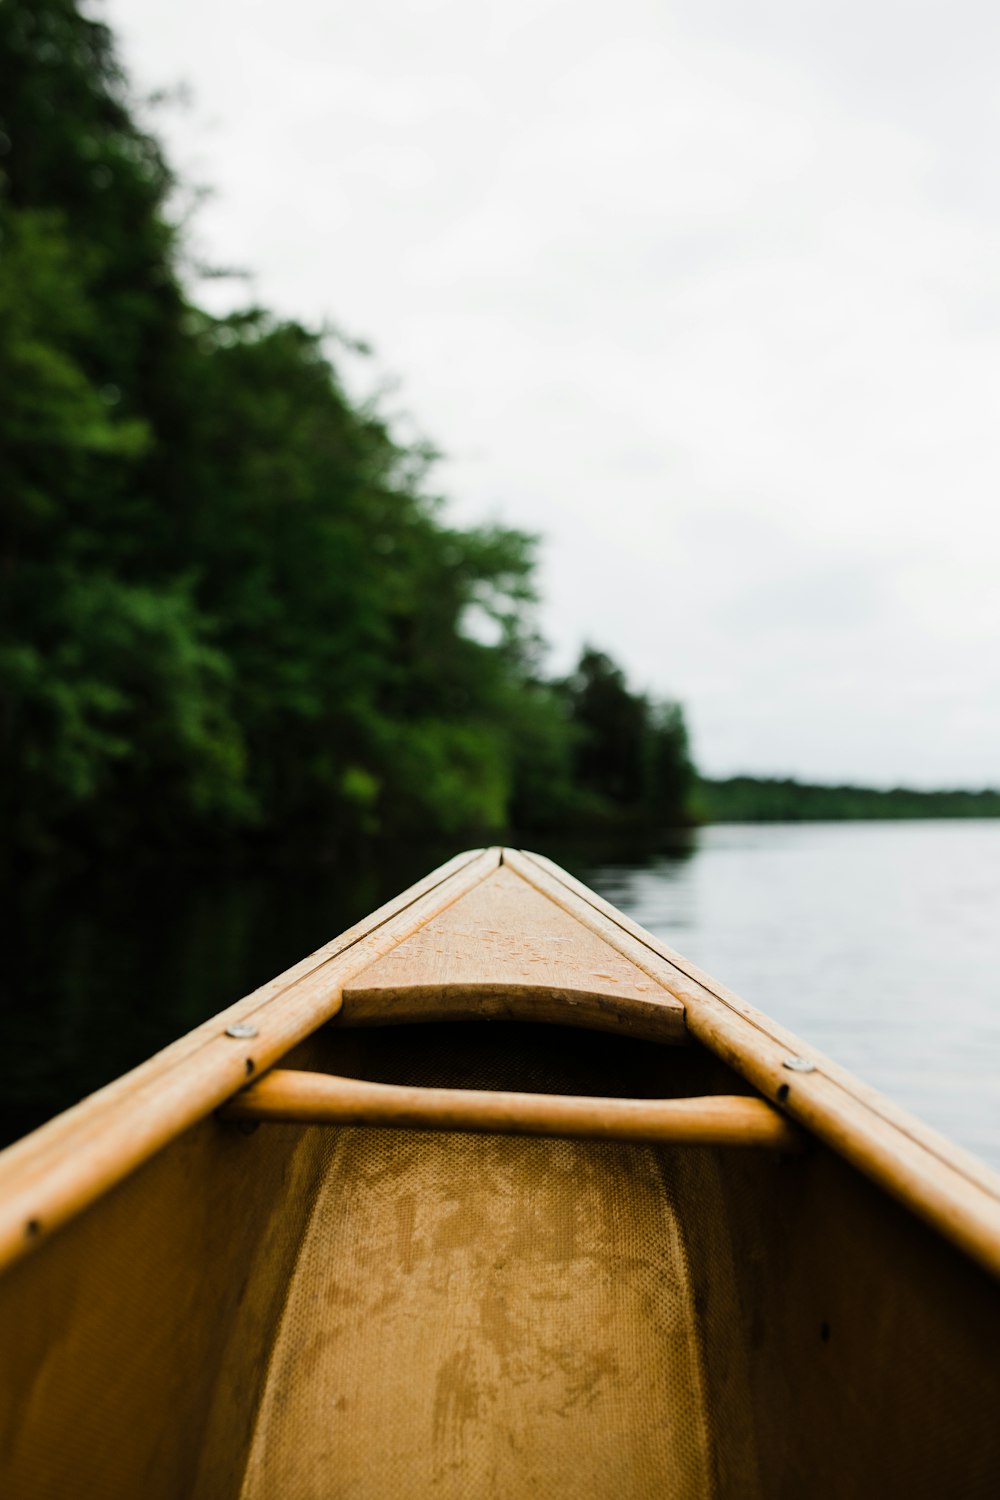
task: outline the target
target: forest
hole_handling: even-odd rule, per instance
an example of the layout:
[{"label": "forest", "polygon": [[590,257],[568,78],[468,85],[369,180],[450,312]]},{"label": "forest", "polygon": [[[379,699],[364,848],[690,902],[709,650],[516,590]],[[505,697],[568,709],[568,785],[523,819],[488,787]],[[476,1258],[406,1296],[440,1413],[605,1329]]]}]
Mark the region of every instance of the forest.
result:
[{"label": "forest", "polygon": [[351,400],[337,370],[337,339],[253,305],[221,318],[201,309],[173,207],[176,180],[120,65],[111,32],[71,0],[5,0],[0,15],[0,539],[0,802],[7,855],[96,857],[113,851],[206,850],[298,841],[326,854],[366,841],[431,836],[456,840],[502,832],[681,823],[689,819],[696,782],[681,707],[633,692],[619,666],[590,646],[568,678],[550,678],[535,626],[537,539],[506,527],[455,528],[436,490],[430,447],[400,441],[376,405]]},{"label": "forest", "polygon": [[399,841],[649,834],[698,822],[1000,815],[1000,793],[816,786],[785,778],[698,778],[680,705],[636,691],[610,656],[588,644],[569,676],[552,677],[536,626],[538,538],[503,526],[455,527],[436,488],[432,446],[401,440],[377,402],[353,399],[342,378],[344,340],[252,304],[219,318],[197,304],[200,281],[176,208],[179,185],[120,64],[111,32],[72,0],[2,0],[0,4],[0,748],[2,861],[84,862],[116,852],[206,858],[279,847],[323,857]]}]

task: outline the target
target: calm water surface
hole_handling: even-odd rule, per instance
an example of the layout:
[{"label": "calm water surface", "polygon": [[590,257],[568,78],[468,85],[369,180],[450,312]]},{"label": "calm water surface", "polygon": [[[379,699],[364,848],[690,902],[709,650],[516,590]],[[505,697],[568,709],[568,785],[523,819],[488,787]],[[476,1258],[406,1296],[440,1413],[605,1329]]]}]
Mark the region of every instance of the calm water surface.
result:
[{"label": "calm water surface", "polygon": [[[1000,821],[720,826],[701,831],[684,851],[626,860],[548,851],[622,909],[783,1024],[959,1142],[1000,1168]],[[82,881],[71,887],[21,890],[6,907],[13,924],[0,974],[0,1140],[10,1140],[117,1075],[317,947],[452,852],[407,849],[378,870],[273,872],[254,875],[169,875]]]},{"label": "calm water surface", "polygon": [[604,863],[586,869],[590,884],[619,907],[762,1010],[968,1149],[1000,1168],[1000,820],[934,822],[716,826],[701,832],[690,858],[663,857],[641,866]]}]

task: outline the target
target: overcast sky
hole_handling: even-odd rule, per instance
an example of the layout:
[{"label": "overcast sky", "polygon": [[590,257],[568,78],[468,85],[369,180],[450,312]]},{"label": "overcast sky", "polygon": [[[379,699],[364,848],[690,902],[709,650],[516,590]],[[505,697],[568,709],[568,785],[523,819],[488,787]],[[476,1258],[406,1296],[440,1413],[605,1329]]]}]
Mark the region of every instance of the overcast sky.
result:
[{"label": "overcast sky", "polygon": [[449,455],[438,481],[461,522],[499,519],[543,534],[543,628],[559,670],[586,639],[615,654],[638,686],[684,700],[702,769],[922,784],[1000,783],[1000,169],[1000,5],[878,0],[410,0],[109,0],[105,8],[140,88],[188,81],[194,107],[156,117],[181,174],[216,189],[195,220],[195,243],[209,260],[251,268],[252,286],[201,289],[215,307],[251,296],[313,323],[328,319],[376,346],[368,379],[398,377],[391,403]]}]

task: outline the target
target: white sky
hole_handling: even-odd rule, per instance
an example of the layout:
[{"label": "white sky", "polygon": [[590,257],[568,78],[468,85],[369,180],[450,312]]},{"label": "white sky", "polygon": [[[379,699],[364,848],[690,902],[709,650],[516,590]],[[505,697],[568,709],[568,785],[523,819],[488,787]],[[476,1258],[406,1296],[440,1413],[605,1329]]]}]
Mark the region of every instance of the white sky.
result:
[{"label": "white sky", "polygon": [[437,476],[460,522],[499,519],[544,535],[542,627],[561,670],[585,638],[616,655],[637,685],[685,701],[701,768],[890,783],[1000,783],[1000,433],[1000,5],[970,0],[558,0],[110,0],[105,9],[140,88],[190,82],[194,108],[162,112],[155,123],[182,175],[216,189],[195,220],[197,248],[210,260],[252,269],[252,286],[205,286],[198,295],[218,306],[252,297],[312,323],[329,320],[376,346],[367,378],[399,377],[391,404],[450,455]]}]

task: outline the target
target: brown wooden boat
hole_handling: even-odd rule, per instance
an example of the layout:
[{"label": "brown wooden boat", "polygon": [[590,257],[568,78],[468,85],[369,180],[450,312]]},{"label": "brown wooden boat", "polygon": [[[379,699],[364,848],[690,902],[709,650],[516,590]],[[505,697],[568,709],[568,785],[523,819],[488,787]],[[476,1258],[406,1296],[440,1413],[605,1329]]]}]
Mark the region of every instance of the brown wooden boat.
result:
[{"label": "brown wooden boat", "polygon": [[7,1500],[300,1500],[489,1497],[887,1497],[1000,1495],[1000,1179],[697,970],[545,859],[497,849],[460,856],[314,955],[0,1156],[0,1493]]}]

